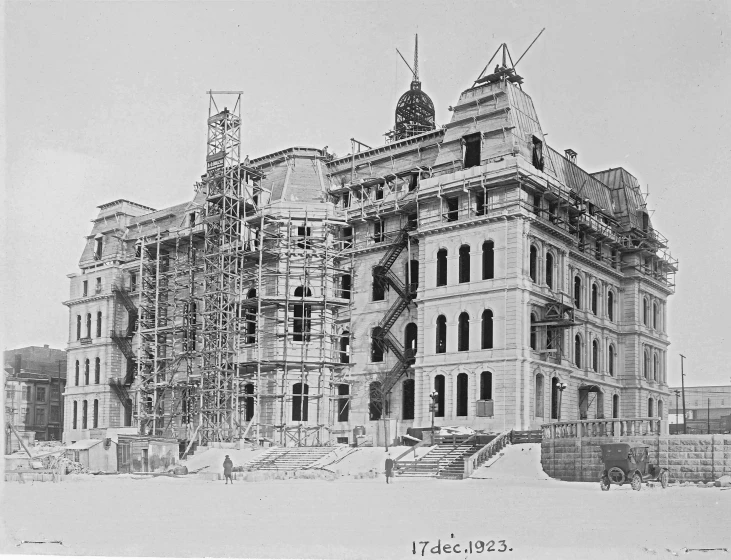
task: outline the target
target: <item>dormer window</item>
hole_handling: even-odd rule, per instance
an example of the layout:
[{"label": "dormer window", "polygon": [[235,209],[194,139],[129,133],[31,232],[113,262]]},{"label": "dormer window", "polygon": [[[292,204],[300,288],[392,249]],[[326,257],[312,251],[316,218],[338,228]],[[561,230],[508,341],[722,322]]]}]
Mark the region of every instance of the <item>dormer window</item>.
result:
[{"label": "dormer window", "polygon": [[101,260],[102,256],[103,246],[103,238],[104,237],[100,236],[95,239],[95,243],[94,258],[96,260]]},{"label": "dormer window", "polygon": [[533,135],[532,142],[532,162],[533,166],[542,171],[544,167],[543,144],[541,140],[534,136]]},{"label": "dormer window", "polygon": [[463,164],[463,168],[466,169],[480,165],[481,155],[481,134],[477,133],[463,137],[462,140]]}]

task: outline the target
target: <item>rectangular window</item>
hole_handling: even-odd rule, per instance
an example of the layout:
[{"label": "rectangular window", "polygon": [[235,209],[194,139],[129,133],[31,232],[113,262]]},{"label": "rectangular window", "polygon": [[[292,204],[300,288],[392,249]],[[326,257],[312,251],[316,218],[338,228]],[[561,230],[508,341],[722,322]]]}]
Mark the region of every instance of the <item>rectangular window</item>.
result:
[{"label": "rectangular window", "polygon": [[50,422],[52,422],[56,423],[60,422],[60,407],[55,405],[50,406]]},{"label": "rectangular window", "polygon": [[343,193],[342,198],[342,204],[343,208],[348,208],[350,205],[350,193],[346,191],[346,192]]},{"label": "rectangular window", "polygon": [[444,200],[447,210],[444,217],[447,222],[452,222],[458,220],[458,213],[459,199],[455,197],[456,198],[445,198]]},{"label": "rectangular window", "polygon": [[82,295],[83,297],[87,297],[88,295],[88,281],[86,280],[85,279],[82,283]]},{"label": "rectangular window", "polygon": [[133,292],[137,291],[137,273],[130,273],[130,291]]},{"label": "rectangular window", "polygon": [[475,215],[480,216],[486,215],[485,196],[484,192],[475,192]]},{"label": "rectangular window", "polygon": [[24,387],[24,400],[29,401],[33,400],[32,399],[32,386],[28,385]]},{"label": "rectangular window", "polygon": [[374,230],[373,239],[375,243],[380,243],[384,241],[384,225],[383,220],[376,220],[374,223]]},{"label": "rectangular window", "polygon": [[95,241],[95,245],[94,258],[99,261],[102,257],[103,247],[103,237],[99,236]]},{"label": "rectangular window", "polygon": [[102,291],[102,280],[99,276],[97,279],[96,277],[95,292],[96,294],[100,294]]},{"label": "rectangular window", "polygon": [[35,425],[40,426],[45,425],[46,423],[45,409],[43,408],[36,408],[35,413]]},{"label": "rectangular window", "polygon": [[542,198],[540,194],[537,194],[533,195],[533,207],[532,209],[535,214],[540,215],[541,205],[541,200]]},{"label": "rectangular window", "polygon": [[347,227],[342,230],[343,249],[353,248],[353,227]]},{"label": "rectangular window", "polygon": [[481,133],[465,136],[462,140],[464,170],[465,169],[481,165]]},{"label": "rectangular window", "polygon": [[299,248],[308,249],[310,248],[310,241],[309,239],[311,235],[311,228],[303,226],[298,228],[297,234],[299,239],[297,244]]},{"label": "rectangular window", "polygon": [[189,212],[189,223],[190,227],[194,227],[196,224],[196,214],[195,212],[191,212],[190,214]]},{"label": "rectangular window", "polygon": [[375,199],[378,200],[382,200],[384,196],[384,186],[381,182],[379,184],[375,186]]},{"label": "rectangular window", "polygon": [[555,224],[558,220],[558,203],[550,203],[549,206],[549,221]]},{"label": "rectangular window", "polygon": [[597,241],[595,243],[595,258],[600,261],[602,260],[602,246],[601,242]]},{"label": "rectangular window", "polygon": [[45,402],[46,400],[46,388],[39,385],[36,389],[36,401],[39,402]]},{"label": "rectangular window", "polygon": [[58,400],[60,397],[60,390],[58,386],[54,385],[51,388],[50,398],[53,400]]}]

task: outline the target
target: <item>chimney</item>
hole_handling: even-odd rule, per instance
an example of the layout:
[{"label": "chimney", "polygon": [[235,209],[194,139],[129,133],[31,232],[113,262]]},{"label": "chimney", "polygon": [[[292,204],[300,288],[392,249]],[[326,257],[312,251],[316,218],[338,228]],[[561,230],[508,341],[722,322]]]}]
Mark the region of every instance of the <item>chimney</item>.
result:
[{"label": "chimney", "polygon": [[565,155],[568,160],[575,164],[576,162],[577,156],[577,152],[576,152],[572,149],[566,149],[565,151]]},{"label": "chimney", "polygon": [[20,374],[22,361],[22,355],[20,354],[15,354],[14,359],[14,370],[16,375]]}]

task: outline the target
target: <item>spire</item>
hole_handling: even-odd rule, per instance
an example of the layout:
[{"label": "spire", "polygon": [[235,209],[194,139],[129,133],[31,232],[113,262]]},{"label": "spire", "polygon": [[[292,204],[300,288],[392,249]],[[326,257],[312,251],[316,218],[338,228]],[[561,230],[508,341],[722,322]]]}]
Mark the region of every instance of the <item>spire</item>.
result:
[{"label": "spire", "polygon": [[414,63],[414,81],[419,81],[419,77],[418,56],[418,34],[416,34],[415,36],[415,40]]}]

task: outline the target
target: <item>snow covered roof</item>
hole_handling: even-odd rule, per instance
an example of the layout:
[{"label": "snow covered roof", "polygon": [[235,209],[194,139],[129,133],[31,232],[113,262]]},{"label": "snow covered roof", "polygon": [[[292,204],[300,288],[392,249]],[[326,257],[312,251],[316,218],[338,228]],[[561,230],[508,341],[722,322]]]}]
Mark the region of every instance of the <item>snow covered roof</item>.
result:
[{"label": "snow covered roof", "polygon": [[95,439],[89,439],[87,440],[80,440],[68,446],[67,445],[67,449],[74,450],[87,450],[102,442],[101,440]]}]

